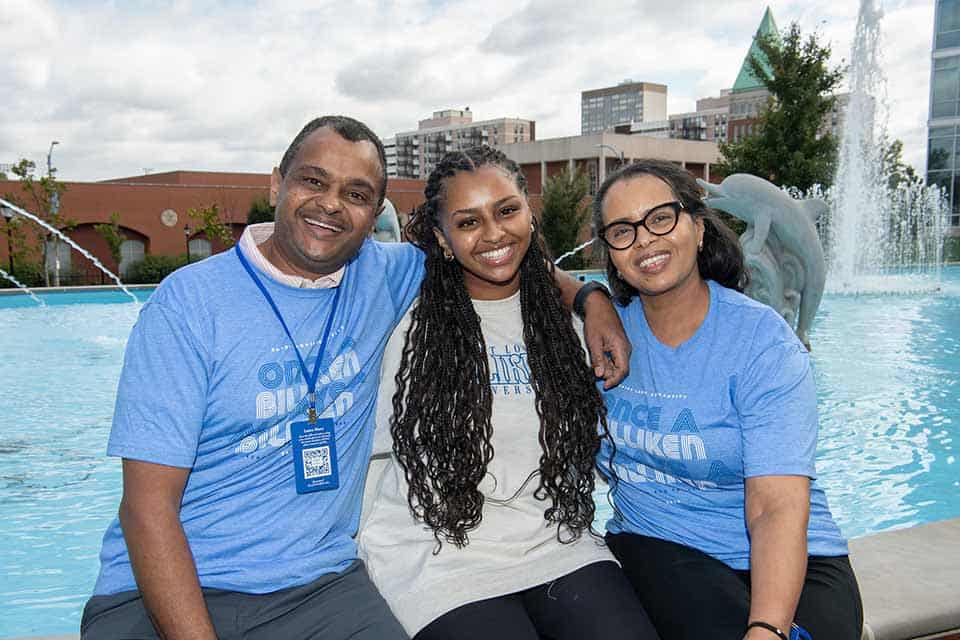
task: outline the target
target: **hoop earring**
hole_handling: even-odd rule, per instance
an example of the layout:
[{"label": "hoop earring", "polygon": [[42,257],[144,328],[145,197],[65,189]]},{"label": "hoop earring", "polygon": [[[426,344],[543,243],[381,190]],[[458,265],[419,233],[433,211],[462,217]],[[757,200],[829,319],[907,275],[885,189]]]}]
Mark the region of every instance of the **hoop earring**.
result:
[{"label": "hoop earring", "polygon": [[454,259],[454,255],[452,253],[448,253],[446,249],[442,250],[444,259],[445,261],[450,262]]}]

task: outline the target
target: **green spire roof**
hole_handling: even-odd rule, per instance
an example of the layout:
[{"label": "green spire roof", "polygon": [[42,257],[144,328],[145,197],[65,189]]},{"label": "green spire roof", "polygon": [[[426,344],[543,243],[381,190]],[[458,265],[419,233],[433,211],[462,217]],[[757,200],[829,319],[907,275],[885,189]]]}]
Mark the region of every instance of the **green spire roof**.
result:
[{"label": "green spire roof", "polygon": [[757,56],[766,71],[770,73],[767,57],[762,53],[757,44],[757,37],[764,35],[771,35],[779,40],[779,31],[769,7],[767,7],[741,68],[732,89],[734,93],[750,91],[764,88],[764,86],[750,70],[748,61],[751,55]]}]

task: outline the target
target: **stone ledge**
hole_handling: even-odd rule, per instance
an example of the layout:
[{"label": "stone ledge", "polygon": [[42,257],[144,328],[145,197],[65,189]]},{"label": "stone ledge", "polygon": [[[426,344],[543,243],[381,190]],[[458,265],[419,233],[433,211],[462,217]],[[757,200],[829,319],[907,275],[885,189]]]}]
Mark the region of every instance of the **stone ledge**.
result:
[{"label": "stone ledge", "polygon": [[955,635],[960,628],[960,599],[957,595],[957,582],[960,578],[960,518],[850,540],[850,556],[860,587],[863,600],[865,623],[863,640],[899,640],[928,637],[940,634]]}]

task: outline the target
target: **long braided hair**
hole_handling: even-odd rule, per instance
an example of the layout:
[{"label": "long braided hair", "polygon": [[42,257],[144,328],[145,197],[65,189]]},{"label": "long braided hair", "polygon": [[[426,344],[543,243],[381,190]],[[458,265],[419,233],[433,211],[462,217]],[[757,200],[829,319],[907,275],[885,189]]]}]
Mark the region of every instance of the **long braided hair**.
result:
[{"label": "long braided hair", "polygon": [[[446,154],[430,175],[425,190],[426,202],[417,209],[406,229],[408,239],[426,252],[426,274],[407,335],[396,382],[391,425],[394,452],[408,480],[408,502],[413,515],[433,529],[438,554],[444,540],[460,548],[468,544],[468,532],[480,525],[484,497],[479,486],[494,455],[491,439],[492,394],[487,356],[479,319],[466,289],[460,263],[445,260],[433,229],[440,229],[446,181],[457,174],[493,165],[509,175],[526,198],[526,180],[516,164],[495,149],[483,146]],[[558,524],[557,537],[562,542],[573,542],[586,530],[592,532],[594,469],[601,439],[607,437],[606,410],[567,310],[561,306],[552,263],[539,232],[534,230],[529,250],[521,263],[520,297],[524,339],[540,425],[539,484],[533,496],[549,503],[544,512],[545,521]]]}]

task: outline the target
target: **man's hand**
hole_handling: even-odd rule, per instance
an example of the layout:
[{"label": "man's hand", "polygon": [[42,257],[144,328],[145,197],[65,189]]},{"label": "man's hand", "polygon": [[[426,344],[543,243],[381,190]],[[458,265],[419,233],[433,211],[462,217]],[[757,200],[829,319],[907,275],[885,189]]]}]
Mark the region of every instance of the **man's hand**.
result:
[{"label": "man's hand", "polygon": [[632,347],[625,333],[620,319],[609,298],[600,291],[589,293],[584,303],[584,334],[595,375],[604,380],[604,389],[610,389],[623,381],[629,372],[629,364]]}]

